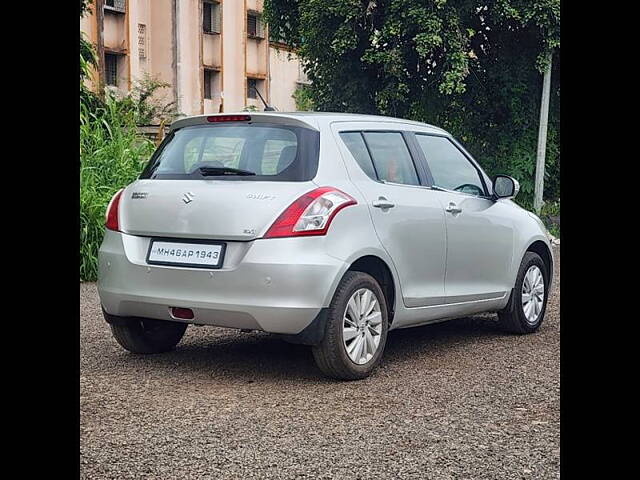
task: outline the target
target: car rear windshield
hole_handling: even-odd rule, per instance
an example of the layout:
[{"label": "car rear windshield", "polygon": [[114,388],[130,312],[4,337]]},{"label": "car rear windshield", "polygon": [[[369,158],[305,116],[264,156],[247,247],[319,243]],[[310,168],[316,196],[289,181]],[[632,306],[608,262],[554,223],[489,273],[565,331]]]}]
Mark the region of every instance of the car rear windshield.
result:
[{"label": "car rear windshield", "polygon": [[201,125],[185,127],[170,133],[156,151],[139,178],[145,179],[201,179],[256,181],[310,181],[317,173],[319,149],[319,132],[308,128],[260,123],[256,124],[226,125]]}]

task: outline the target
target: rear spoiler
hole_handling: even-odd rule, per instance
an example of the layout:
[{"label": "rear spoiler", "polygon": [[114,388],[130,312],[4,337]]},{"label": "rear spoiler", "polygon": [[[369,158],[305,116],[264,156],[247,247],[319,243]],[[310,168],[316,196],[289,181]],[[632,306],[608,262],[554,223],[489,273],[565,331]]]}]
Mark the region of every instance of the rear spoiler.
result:
[{"label": "rear spoiler", "polygon": [[[169,130],[171,132],[188,126],[209,124],[212,123],[222,123],[218,121],[211,122],[208,118],[230,117],[229,122],[240,123],[246,122],[251,124],[258,123],[266,123],[307,128],[319,131],[317,126],[301,119],[293,115],[289,115],[282,113],[269,112],[269,113],[241,112],[237,113],[228,113],[192,116],[180,119],[172,123]],[[245,117],[249,120],[237,120],[233,117]]]}]

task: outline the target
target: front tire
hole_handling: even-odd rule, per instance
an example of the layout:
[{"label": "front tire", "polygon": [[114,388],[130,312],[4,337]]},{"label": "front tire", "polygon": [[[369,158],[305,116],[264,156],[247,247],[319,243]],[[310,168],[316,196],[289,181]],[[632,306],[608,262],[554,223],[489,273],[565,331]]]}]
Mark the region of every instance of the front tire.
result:
[{"label": "front tire", "polygon": [[526,252],[521,263],[513,290],[508,305],[501,311],[497,313],[501,327],[506,331],[511,333],[522,334],[532,333],[538,330],[544,318],[548,296],[549,275],[545,264],[540,256],[533,252]]},{"label": "front tire", "polygon": [[182,338],[188,325],[185,323],[150,319],[136,318],[130,318],[128,321],[117,324],[110,324],[113,336],[118,343],[124,348],[132,353],[143,354],[149,354],[166,352],[172,350],[179,342]]},{"label": "front tire", "polygon": [[385,347],[388,330],[388,313],[384,294],[378,282],[371,276],[362,272],[349,271],[345,274],[337,288],[329,308],[324,338],[319,345],[311,347],[317,365],[324,374],[332,378],[344,380],[357,380],[369,376],[379,363]]}]

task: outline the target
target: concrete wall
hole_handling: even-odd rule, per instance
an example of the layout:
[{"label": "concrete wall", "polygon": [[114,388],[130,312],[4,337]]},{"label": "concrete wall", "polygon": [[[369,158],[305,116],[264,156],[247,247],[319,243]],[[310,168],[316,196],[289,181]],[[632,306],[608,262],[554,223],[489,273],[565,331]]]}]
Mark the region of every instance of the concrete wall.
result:
[{"label": "concrete wall", "polygon": [[204,34],[202,39],[203,47],[203,65],[220,68],[222,65],[222,36],[219,34]]},{"label": "concrete wall", "polygon": [[176,2],[177,6],[176,13],[177,43],[177,77],[178,99],[178,110],[188,115],[202,114],[202,64],[200,52],[201,21],[202,15],[200,11],[201,2],[197,0],[181,0]]},{"label": "concrete wall", "polygon": [[293,53],[282,49],[270,48],[271,99],[271,104],[276,107],[280,111],[295,111],[296,107],[293,92],[297,89],[299,78],[299,62],[297,56]]},{"label": "concrete wall", "polygon": [[222,49],[223,67],[222,75],[223,79],[223,107],[225,112],[234,112],[241,111],[245,106],[245,89],[246,85],[244,52],[246,41],[246,21],[243,0],[230,1],[222,0],[222,31],[224,36]]},{"label": "concrete wall", "polygon": [[[148,19],[147,30],[148,42],[147,49],[148,53],[147,66],[147,72],[161,81],[173,86],[169,89],[165,89],[164,95],[170,96],[171,100],[175,100],[175,78],[173,52],[172,7],[172,0],[147,0],[147,4],[149,8],[146,19]],[[139,76],[141,72],[135,72],[134,75]]]},{"label": "concrete wall", "polygon": [[126,19],[127,15],[106,11],[104,17],[104,42],[105,48],[116,50],[125,50],[127,46],[127,36]]}]

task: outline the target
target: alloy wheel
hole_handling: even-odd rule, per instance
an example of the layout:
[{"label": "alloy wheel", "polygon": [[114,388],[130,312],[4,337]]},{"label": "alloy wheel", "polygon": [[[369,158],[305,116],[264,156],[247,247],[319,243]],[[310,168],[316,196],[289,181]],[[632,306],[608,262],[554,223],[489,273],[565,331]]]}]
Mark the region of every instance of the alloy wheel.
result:
[{"label": "alloy wheel", "polygon": [[353,293],[347,304],[343,317],[343,342],[349,357],[354,363],[361,365],[365,364],[371,360],[379,347],[382,331],[382,315],[378,298],[373,291],[367,288],[362,288]]},{"label": "alloy wheel", "polygon": [[536,323],[541,313],[544,302],[544,278],[540,269],[537,265],[532,265],[525,274],[522,289],[522,305],[525,317],[527,322],[532,325]]}]

